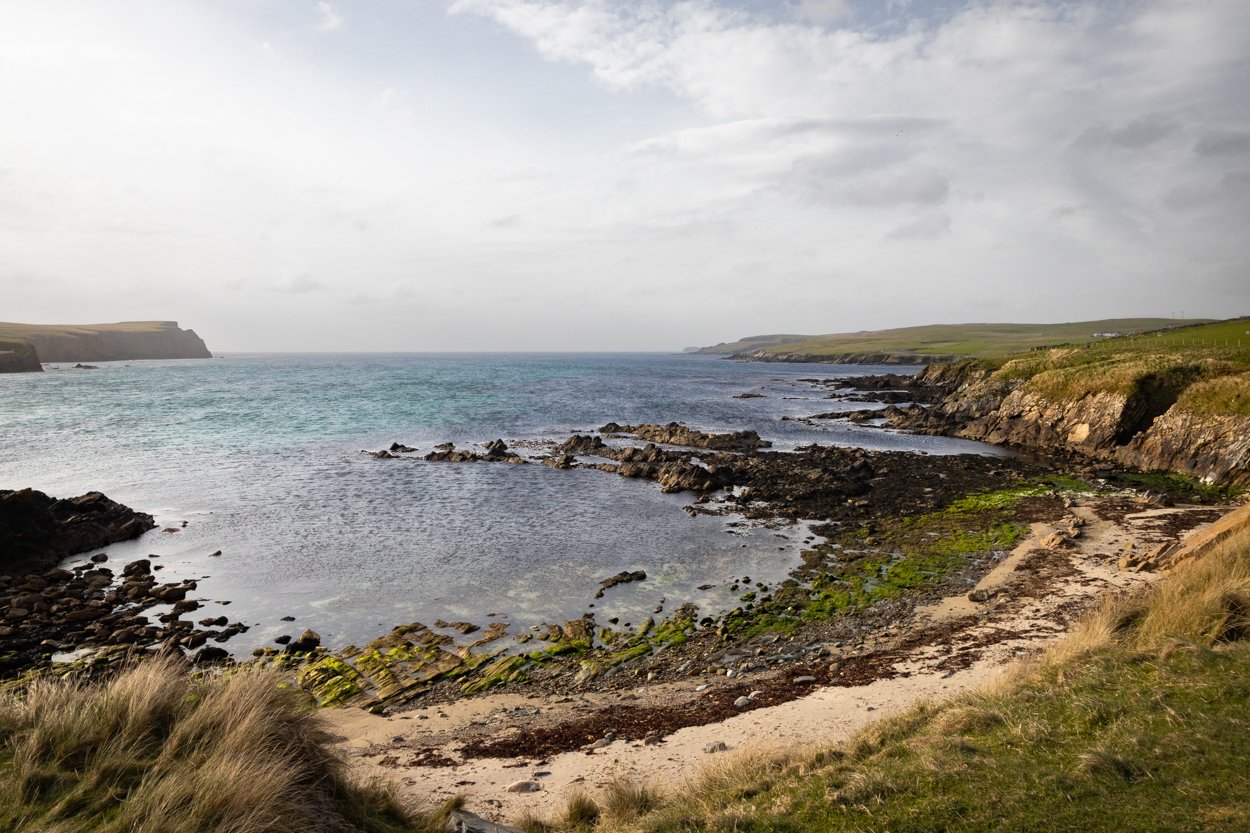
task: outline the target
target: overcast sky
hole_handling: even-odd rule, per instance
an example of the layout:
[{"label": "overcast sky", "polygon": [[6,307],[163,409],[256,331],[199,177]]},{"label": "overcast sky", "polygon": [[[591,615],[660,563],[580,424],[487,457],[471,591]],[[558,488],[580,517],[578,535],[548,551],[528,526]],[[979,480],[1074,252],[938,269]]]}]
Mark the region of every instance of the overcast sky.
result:
[{"label": "overcast sky", "polygon": [[969,3],[895,0],[623,2],[564,0],[112,0],[0,2],[0,320],[79,323],[160,317],[195,328],[215,350],[569,350],[676,349],[764,332],[830,332],[939,322],[1075,320],[1135,315],[1231,316],[1250,312],[1250,3],[1240,0]]}]

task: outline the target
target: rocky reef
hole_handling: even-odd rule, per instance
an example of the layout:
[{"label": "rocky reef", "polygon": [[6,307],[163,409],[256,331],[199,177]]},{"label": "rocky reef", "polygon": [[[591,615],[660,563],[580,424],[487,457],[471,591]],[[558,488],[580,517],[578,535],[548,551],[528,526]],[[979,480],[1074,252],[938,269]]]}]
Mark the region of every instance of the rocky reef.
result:
[{"label": "rocky reef", "polygon": [[[3,341],[23,344],[33,350],[36,362],[89,362],[156,359],[212,358],[204,342],[194,331],[181,329],[173,320],[84,325],[40,325],[0,322],[0,349],[4,349]],[[0,352],[0,370],[6,364]]]}]

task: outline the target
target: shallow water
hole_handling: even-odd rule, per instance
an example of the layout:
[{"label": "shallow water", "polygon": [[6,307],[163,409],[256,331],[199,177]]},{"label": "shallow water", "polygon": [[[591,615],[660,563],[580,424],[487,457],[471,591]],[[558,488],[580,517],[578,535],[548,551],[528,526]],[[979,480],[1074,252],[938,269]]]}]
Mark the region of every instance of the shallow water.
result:
[{"label": "shallow water", "polygon": [[[154,515],[162,527],[133,542],[107,548],[113,561],[155,555],[162,581],[198,576],[207,611],[257,626],[230,643],[236,652],[269,642],[275,635],[313,626],[332,645],[364,641],[396,624],[440,618],[488,623],[488,613],[521,624],[575,617],[588,610],[600,580],[624,569],[646,569],[648,581],[613,589],[594,611],[637,623],[663,601],[667,611],[688,600],[713,609],[733,603],[733,579],[775,581],[796,565],[804,528],[734,530],[722,518],[690,517],[683,510],[693,496],[660,494],[657,486],[588,470],[556,471],[540,465],[450,464],[374,459],[359,452],[399,441],[428,451],[433,443],[561,438],[605,423],[677,420],[708,431],[754,429],[783,449],[813,442],[938,453],[1000,453],[988,446],[945,438],[907,436],[847,425],[816,428],[779,419],[839,409],[839,405],[800,380],[890,371],[859,366],[747,364],[700,356],[656,354],[418,354],[268,355],[187,361],[112,363],[93,371],[62,369],[0,376],[0,488],[34,487],[58,497],[94,490]],[[764,398],[734,399],[747,390],[766,394]]]}]

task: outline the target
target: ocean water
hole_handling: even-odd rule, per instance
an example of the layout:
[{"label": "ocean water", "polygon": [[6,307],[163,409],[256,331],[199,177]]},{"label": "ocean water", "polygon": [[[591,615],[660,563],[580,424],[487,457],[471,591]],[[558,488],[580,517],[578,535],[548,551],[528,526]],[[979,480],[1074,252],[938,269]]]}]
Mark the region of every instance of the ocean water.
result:
[{"label": "ocean water", "polygon": [[[428,451],[439,441],[466,445],[502,437],[523,453],[539,453],[527,444],[586,431],[606,422],[679,421],[709,431],[754,429],[782,450],[813,442],[938,453],[1002,453],[988,446],[945,438],[908,436],[842,424],[816,428],[780,419],[846,408],[800,380],[898,370],[863,366],[751,364],[701,356],[658,354],[242,354],[207,360],[121,362],[86,371],[50,364],[46,373],[0,375],[0,488],[33,487],[59,497],[95,490],[155,516],[161,529],[107,549],[113,561],[152,556],[164,581],[196,577],[207,612],[254,626],[229,644],[238,653],[270,642],[276,635],[313,627],[331,646],[364,642],[400,623],[436,620],[511,621],[515,630],[588,612],[637,623],[655,610],[693,601],[709,611],[732,605],[734,578],[776,581],[796,565],[806,530],[800,525],[775,529],[732,526],[733,518],[691,517],[683,510],[693,495],[663,495],[656,485],[591,470],[557,471],[541,465],[457,464],[374,459],[360,452],[400,442]],[[599,581],[621,570],[646,569],[648,581],[612,589],[604,600],[593,600]],[[735,399],[742,392],[762,392],[763,398]]]}]

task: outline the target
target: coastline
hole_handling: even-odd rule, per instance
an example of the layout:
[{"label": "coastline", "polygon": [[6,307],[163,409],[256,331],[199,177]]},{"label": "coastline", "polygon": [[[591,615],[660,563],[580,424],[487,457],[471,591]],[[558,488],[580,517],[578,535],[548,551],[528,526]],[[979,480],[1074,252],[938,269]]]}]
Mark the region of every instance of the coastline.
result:
[{"label": "coastline", "polygon": [[[838,742],[868,724],[919,703],[990,685],[1009,664],[1034,654],[1064,635],[1070,625],[1109,593],[1122,594],[1152,581],[1158,573],[1122,571],[1113,556],[1122,551],[1158,548],[1163,520],[1198,511],[1191,508],[1148,508],[1126,513],[1101,498],[1073,504],[1071,517],[1082,519],[1081,532],[1064,551],[1066,568],[1041,570],[1029,560],[1068,525],[1061,522],[1035,524],[1029,537],[969,591],[914,608],[889,636],[877,631],[860,650],[883,657],[874,676],[843,684],[834,679],[812,684],[802,663],[737,678],[704,674],[683,682],[642,683],[628,690],[588,692],[573,697],[527,693],[493,694],[381,716],[349,709],[322,712],[354,772],[396,779],[406,797],[429,802],[465,795],[471,810],[498,820],[514,820],[527,812],[551,815],[577,790],[595,792],[620,778],[662,787],[677,786],[728,756],[765,754],[778,748]],[[632,711],[662,712],[692,701],[733,700],[740,686],[769,692],[768,704],[735,709],[721,719],[639,738],[637,727],[624,728]],[[507,741],[521,737],[530,751],[485,758],[464,752],[488,739]],[[575,747],[552,752],[533,744],[533,736],[567,734],[570,728],[583,733]],[[1197,552],[1222,540],[1218,521],[1193,528],[1185,537]],[[1250,507],[1223,514],[1223,525],[1250,523]],[[940,631],[938,639],[908,640],[920,629]],[[843,653],[835,649],[823,661],[848,663],[849,658],[829,659]],[[952,634],[941,626],[960,621],[965,626]],[[508,790],[519,782],[532,782],[534,790]],[[598,717],[595,732],[586,732],[590,716]],[[777,695],[776,680],[794,696]],[[611,736],[602,727],[614,725]]]},{"label": "coastline", "polygon": [[[1222,511],[1204,506],[1173,506],[1167,496],[1098,483],[1106,465],[1070,459],[1051,466],[1016,458],[929,455],[817,446],[777,453],[753,431],[714,435],[673,423],[625,425],[611,422],[593,431],[514,450],[499,440],[463,448],[443,447],[422,454],[398,444],[375,452],[365,464],[383,467],[544,463],[552,469],[584,468],[694,497],[686,510],[695,515],[735,514],[757,524],[804,522],[803,561],[786,580],[764,583],[743,575],[738,607],[711,615],[673,605],[634,627],[587,617],[515,631],[478,622],[409,623],[355,650],[324,648],[314,632],[262,653],[255,665],[278,669],[328,706],[364,706],[325,711],[361,772],[398,774],[415,796],[469,790],[487,811],[506,816],[526,807],[546,807],[570,789],[634,770],[673,777],[715,757],[708,744],[740,749],[761,732],[784,737],[788,727],[813,720],[835,734],[862,725],[873,714],[984,681],[1005,663],[1052,640],[1102,593],[1149,580],[1146,572],[1116,567],[1119,556],[1153,551],[1189,528],[1211,522]],[[162,615],[170,650],[201,646],[208,637],[173,611]],[[188,595],[195,584],[155,585],[150,571],[126,566],[122,582]],[[879,379],[844,393],[846,401],[876,401],[896,379]],[[542,787],[535,794],[506,792],[516,780],[534,780]],[[226,659],[218,648],[204,664]]]}]

